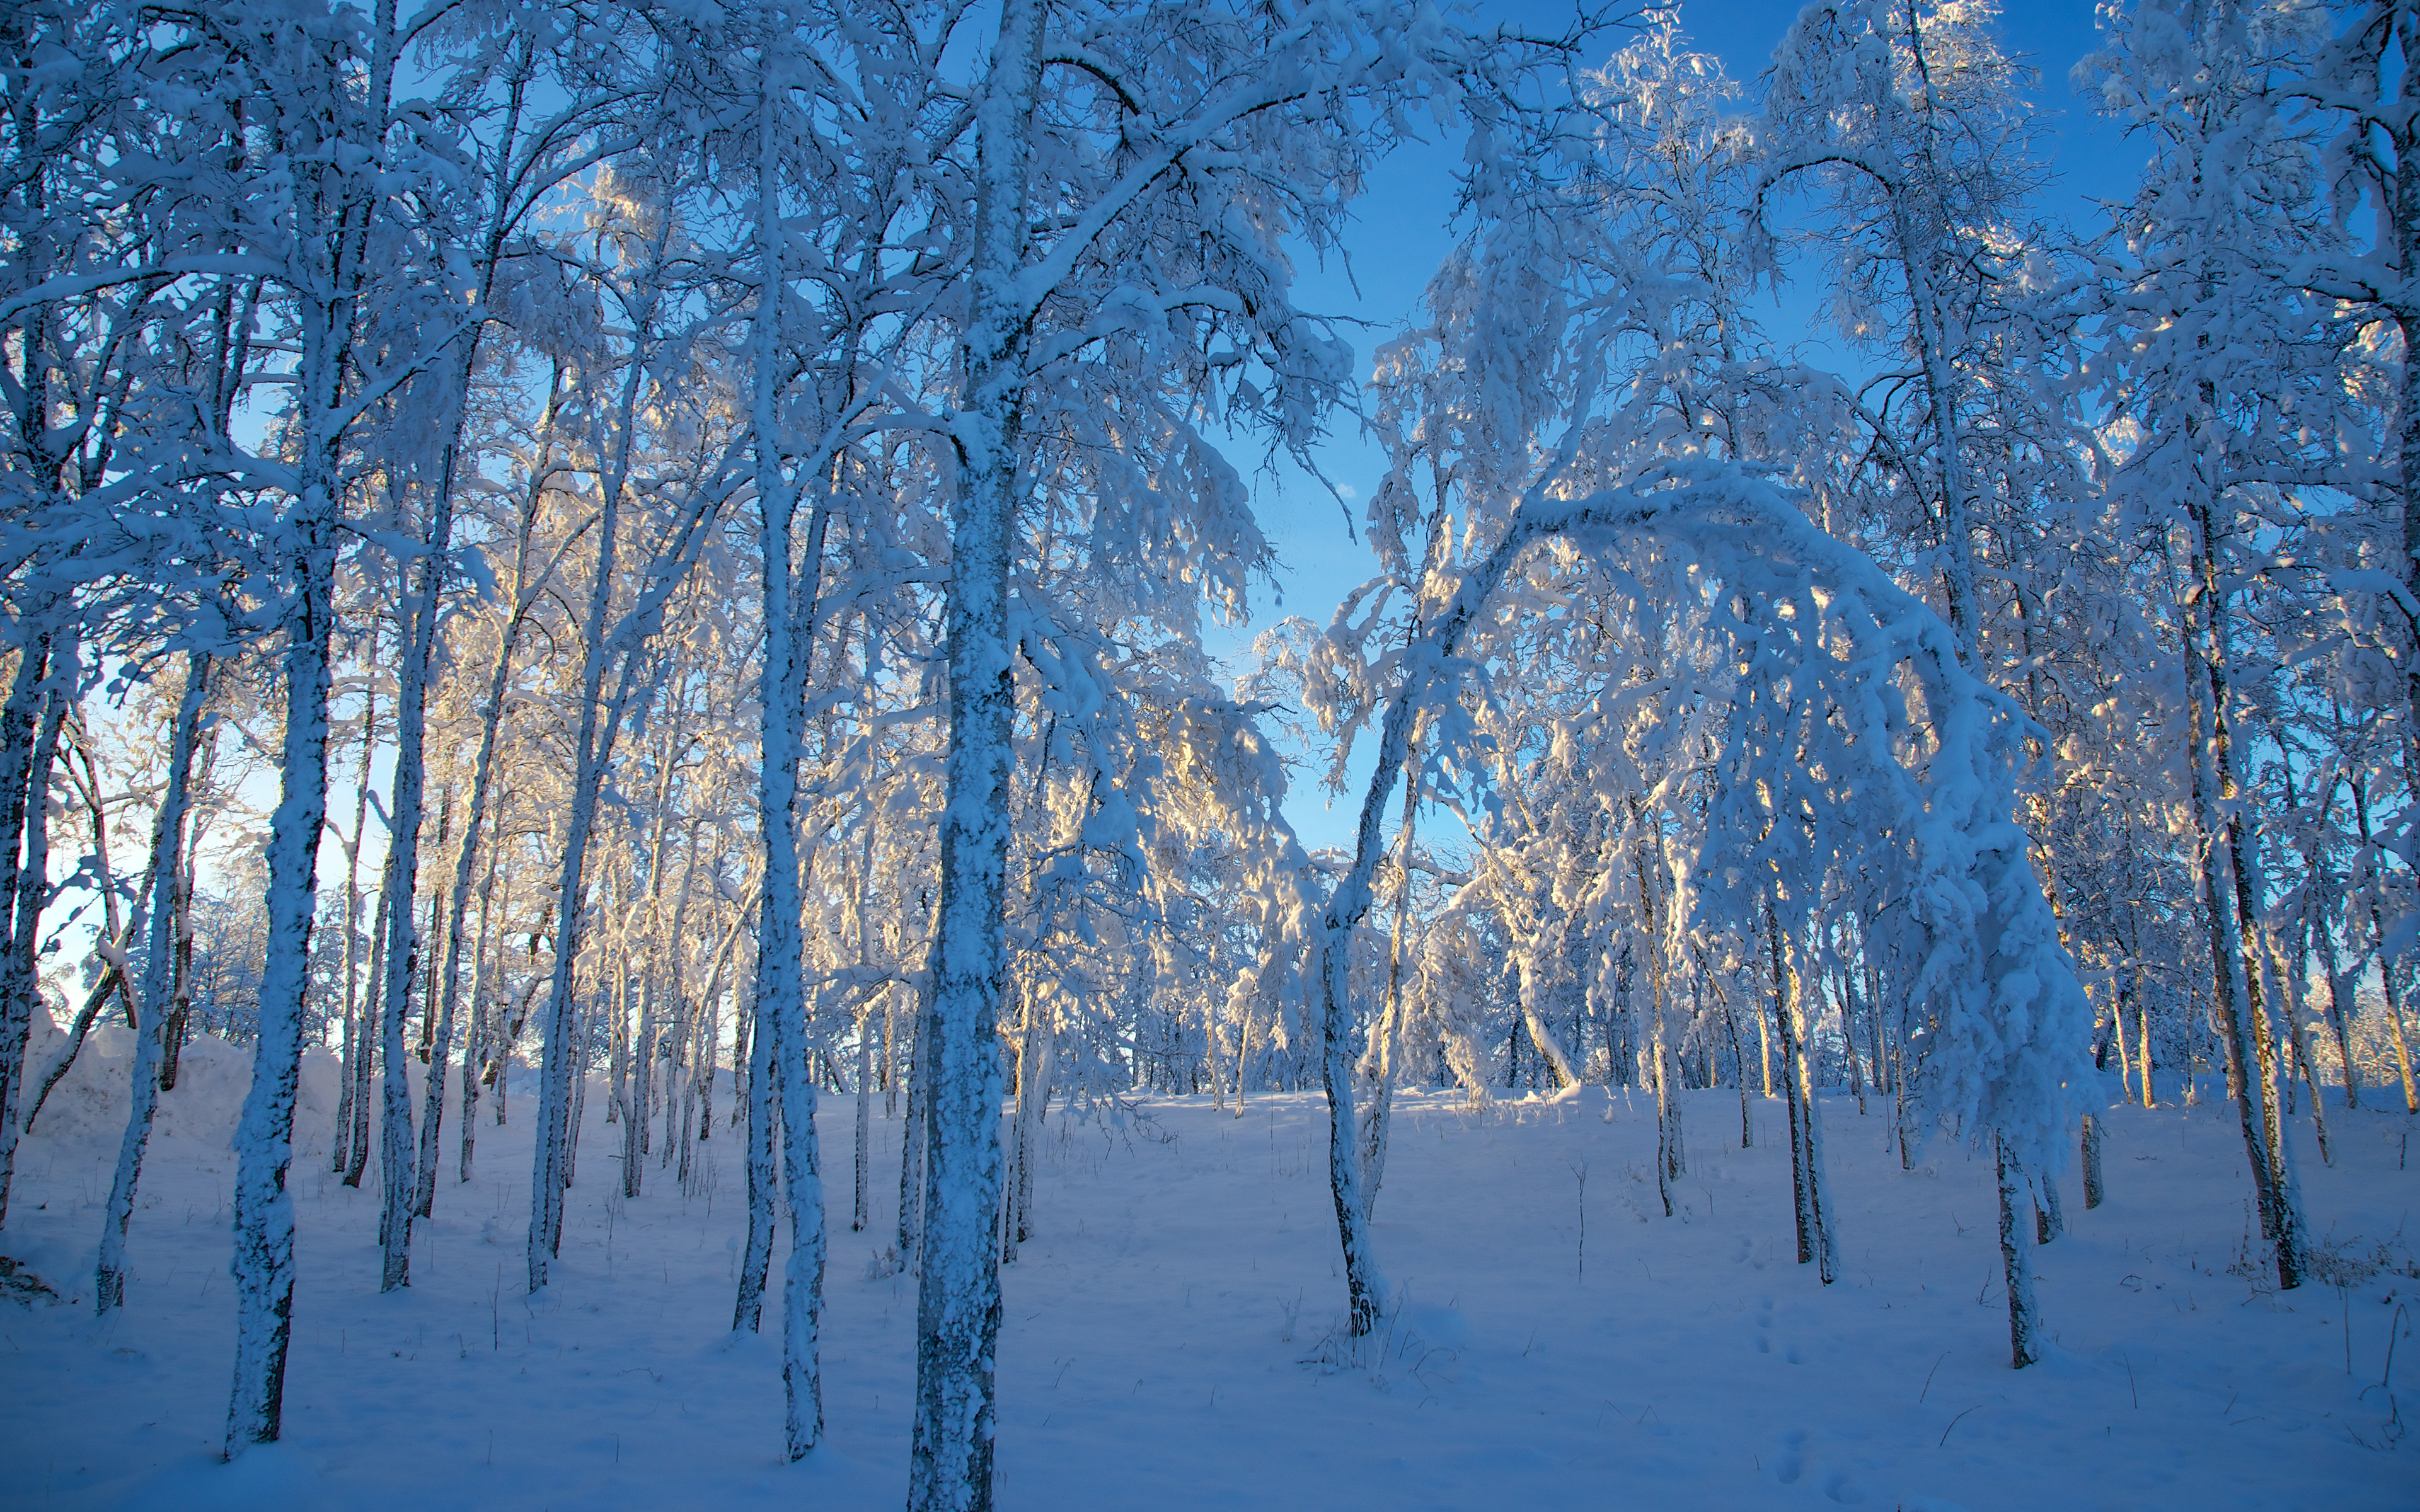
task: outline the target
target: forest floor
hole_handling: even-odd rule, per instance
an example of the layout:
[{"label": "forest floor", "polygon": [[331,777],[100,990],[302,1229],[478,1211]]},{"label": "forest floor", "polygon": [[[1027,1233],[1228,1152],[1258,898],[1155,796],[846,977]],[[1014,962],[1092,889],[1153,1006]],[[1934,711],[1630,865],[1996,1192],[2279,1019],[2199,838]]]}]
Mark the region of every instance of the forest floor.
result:
[{"label": "forest floor", "polygon": [[[2363,1509],[2420,1506],[2420,1462],[2397,1397],[2420,1392],[2420,1292],[2404,1117],[2331,1111],[2336,1162],[2323,1165],[2299,1119],[2301,1178],[2326,1282],[2278,1294],[2252,1264],[2242,1145],[2228,1103],[2110,1114],[2107,1203],[2086,1212],[2071,1172],[2064,1181],[2069,1234],[2036,1254],[2052,1358],[2010,1371],[1988,1161],[1949,1146],[1902,1173],[1880,1111],[1823,1100],[1843,1273],[1830,1288],[1794,1260],[1782,1104],[1755,1102],[1755,1146],[1743,1150],[1735,1093],[1687,1094],[1688,1171],[1667,1220],[1653,1184],[1652,1106],[1596,1089],[1468,1112],[1456,1095],[1400,1102],[1374,1239],[1398,1306],[1378,1335],[1345,1340],[1317,1097],[1253,1097],[1239,1118],[1195,1098],[1142,1101],[1119,1122],[1053,1120],[1037,1186],[1037,1232],[1003,1273],[998,1502],[1010,1508],[1717,1507]],[[904,1500],[917,1310],[913,1280],[869,1265],[893,1221],[898,1120],[875,1119],[875,1226],[849,1231],[851,1100],[827,1100],[822,1136],[832,1233],[824,1348],[827,1444],[802,1465],[782,1466],[778,1273],[762,1338],[727,1332],[745,1213],[737,1142],[718,1128],[706,1189],[691,1196],[652,1165],[644,1197],[619,1196],[616,1138],[592,1091],[556,1282],[536,1301],[522,1287],[532,1101],[516,1096],[512,1125],[482,1124],[474,1182],[442,1181],[405,1292],[378,1295],[375,1180],[352,1191],[326,1173],[334,1067],[314,1057],[298,1121],[299,1275],[283,1444],[217,1464],[232,1350],[227,1138],[247,1070],[242,1053],[204,1041],[164,1104],[134,1220],[127,1307],[96,1324],[90,1273],[124,1103],[125,1060],[89,1052],[23,1149],[3,1252],[56,1292],[55,1302],[15,1282],[0,1319],[0,1507],[896,1508]]]}]

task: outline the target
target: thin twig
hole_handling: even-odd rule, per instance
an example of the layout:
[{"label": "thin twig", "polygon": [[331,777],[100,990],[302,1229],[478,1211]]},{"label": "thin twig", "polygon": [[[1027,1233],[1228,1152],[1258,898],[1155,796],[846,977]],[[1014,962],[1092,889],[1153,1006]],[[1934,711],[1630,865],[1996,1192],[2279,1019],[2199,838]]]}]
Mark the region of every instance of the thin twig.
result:
[{"label": "thin twig", "polygon": [[1936,1447],[1946,1446],[1946,1442],[1949,1433],[1963,1417],[1979,1409],[1980,1403],[1957,1414],[1945,1428]]},{"label": "thin twig", "polygon": [[1951,1350],[1945,1350],[1935,1363],[1934,1366],[1929,1372],[1924,1387],[1919,1396],[1919,1406],[1923,1403],[1929,1394],[1930,1385],[1941,1363],[1945,1362]]}]

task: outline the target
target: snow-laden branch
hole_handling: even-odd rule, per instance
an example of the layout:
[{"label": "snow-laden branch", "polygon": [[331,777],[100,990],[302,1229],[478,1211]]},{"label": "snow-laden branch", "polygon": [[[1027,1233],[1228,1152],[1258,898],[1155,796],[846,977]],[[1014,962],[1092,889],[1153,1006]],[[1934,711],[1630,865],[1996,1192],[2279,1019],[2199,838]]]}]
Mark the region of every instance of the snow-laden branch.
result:
[{"label": "snow-laden branch", "polygon": [[[2055,1169],[2086,1072],[2081,1057],[2092,1017],[2030,863],[2024,832],[2012,822],[2028,721],[2014,702],[1963,671],[1951,628],[1856,549],[1818,530],[1770,479],[1744,471],[1700,464],[1634,486],[1550,498],[1551,477],[1534,484],[1508,519],[1502,537],[1400,657],[1400,683],[1385,712],[1375,768],[1359,814],[1354,867],[1336,884],[1325,915],[1324,1005],[1332,1043],[1350,1026],[1344,970],[1351,933],[1371,907],[1385,811],[1418,717],[1448,697],[1470,665],[1457,656],[1507,577],[1534,545],[1554,537],[1601,550],[1640,537],[1659,537],[1700,562],[1705,575],[1733,593],[1802,575],[1823,591],[1793,595],[1792,609],[1809,608],[1835,623],[1820,637],[1816,625],[1758,639],[1744,625],[1741,649],[1751,672],[1783,684],[1806,673],[1831,697],[1814,717],[1842,717],[1853,734],[1823,753],[1854,768],[1831,777],[1838,823],[1864,826],[1872,862],[1901,869],[1892,882],[1923,942],[1915,977],[1898,985],[1929,1011],[1920,1045],[1925,1106],[1973,1138],[1993,1132],[2027,1160]],[[1917,765],[1900,755],[1908,737],[1894,684],[1904,669],[1921,689],[1929,751]],[[1782,741],[1780,761],[1804,761],[1806,750]]]}]

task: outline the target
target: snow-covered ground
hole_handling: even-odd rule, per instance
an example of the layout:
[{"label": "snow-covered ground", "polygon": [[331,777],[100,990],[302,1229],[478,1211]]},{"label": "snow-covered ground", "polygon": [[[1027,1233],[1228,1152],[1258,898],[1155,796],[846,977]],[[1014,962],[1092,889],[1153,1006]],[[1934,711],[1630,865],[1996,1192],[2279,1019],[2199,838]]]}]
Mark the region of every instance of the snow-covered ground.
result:
[{"label": "snow-covered ground", "polygon": [[[2069,1235],[2036,1255],[2055,1354],[2039,1368],[2010,1372],[1987,1164],[1950,1149],[1911,1176],[1852,1099],[1823,1103],[1845,1274],[1829,1289],[1793,1260],[1781,1105],[1757,1104],[1755,1148],[1741,1150],[1736,1096],[1691,1093],[1681,1215],[1663,1219],[1652,1181],[1652,1110],[1596,1092],[1471,1113],[1447,1096],[1401,1103],[1374,1234],[1399,1305],[1385,1331],[1358,1346],[1335,1335],[1342,1291],[1315,1098],[1255,1097],[1239,1119],[1194,1099],[1147,1102],[1120,1127],[1053,1120],[1035,1238],[1004,1273],[999,1502],[1006,1508],[1774,1506],[2409,1508],[2420,1504],[2420,1471],[2396,1396],[2420,1394],[2412,1212],[2420,1169],[2405,1167],[2401,1116],[2338,1114],[2333,1168],[2300,1132],[2303,1188],[2332,1280],[2280,1296],[2247,1265],[2248,1190],[2231,1106],[2110,1115],[2107,1204],[2091,1212],[2068,1177]],[[557,1283],[535,1304],[520,1291],[529,1158],[526,1124],[481,1128],[477,1181],[443,1182],[406,1293],[376,1293],[376,1183],[352,1192],[325,1172],[334,1064],[309,1066],[295,1174],[302,1238],[284,1444],[217,1465],[231,1350],[226,1136],[246,1072],[242,1053],[205,1041],[164,1106],[134,1223],[127,1308],[103,1325],[91,1320],[90,1270],[118,1131],[125,1061],[90,1054],[21,1153],[18,1191],[0,1247],[59,1292],[0,1308],[0,1505],[12,1507],[896,1507],[904,1500],[916,1306],[912,1280],[867,1273],[895,1201],[897,1121],[876,1121],[876,1229],[848,1232],[850,1104],[828,1102],[823,1133],[833,1254],[824,1335],[828,1445],[804,1465],[782,1466],[778,1333],[736,1341],[727,1330],[744,1213],[737,1142],[718,1132],[719,1178],[694,1198],[652,1168],[645,1197],[623,1202],[601,1095],[591,1095]]]}]

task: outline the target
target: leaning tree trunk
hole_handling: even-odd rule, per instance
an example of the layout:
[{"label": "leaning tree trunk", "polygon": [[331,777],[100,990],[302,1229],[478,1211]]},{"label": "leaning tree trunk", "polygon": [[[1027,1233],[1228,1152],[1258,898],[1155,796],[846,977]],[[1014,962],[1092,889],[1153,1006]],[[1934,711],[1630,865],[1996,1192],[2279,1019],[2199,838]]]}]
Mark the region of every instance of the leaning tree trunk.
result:
[{"label": "leaning tree trunk", "polygon": [[574,1146],[582,1107],[593,1026],[579,1012],[577,965],[586,924],[587,867],[596,814],[617,726],[632,683],[633,663],[626,658],[610,710],[602,687],[605,666],[618,655],[603,630],[612,578],[616,503],[624,480],[618,473],[605,481],[597,587],[592,595],[585,640],[573,789],[565,822],[557,892],[560,909],[548,1002],[540,1082],[540,1108],[534,1144],[532,1211],[527,1242],[528,1282],[533,1293],[545,1288],[551,1261],[559,1250],[564,1218],[564,1194],[573,1180]]},{"label": "leaning tree trunk", "polygon": [[[1383,1180],[1390,1129],[1392,1099],[1396,1075],[1395,1054],[1402,1032],[1402,1002],[1405,940],[1410,919],[1411,873],[1420,776],[1407,750],[1406,764],[1412,767],[1404,781],[1404,797],[1400,832],[1393,930],[1390,934],[1386,998],[1363,1058],[1373,1066],[1371,1105],[1362,1118],[1363,1133],[1360,1153],[1364,1211],[1373,1213]],[[1236,1117],[1242,1116],[1243,1057],[1240,1045],[1236,1072]]]},{"label": "leaning tree trunk", "polygon": [[122,1304],[126,1242],[135,1192],[160,1092],[160,1057],[173,968],[176,892],[179,887],[190,774],[210,666],[208,656],[188,654],[187,683],[172,727],[166,787],[156,817],[151,850],[151,871],[157,894],[152,901],[134,1051],[129,1115],[109,1198],[96,1266],[95,1309],[103,1316]]},{"label": "leaning tree trunk", "polygon": [[174,955],[170,1004],[163,1028],[163,1058],[159,1089],[164,1093],[175,1089],[179,1074],[180,1056],[192,1007],[194,927],[193,903],[195,889],[196,852],[200,843],[199,825],[180,848],[182,853],[175,895]]},{"label": "leaning tree trunk", "polygon": [[2197,869],[2211,962],[2215,1014],[2226,1047],[2264,1238],[2270,1240],[2282,1290],[2300,1285],[2302,1263],[2301,1216],[2286,1203],[2268,1128],[2273,1088],[2262,1069],[2266,1057],[2257,1009],[2257,977],[2245,971],[2257,961],[2243,949],[2256,943],[2257,922],[2238,918],[2237,909],[2252,896],[2249,882],[2238,870],[2249,860],[2239,825],[2221,810],[2232,798],[2229,698],[2226,670],[2218,663],[2226,645],[2215,621],[2223,613],[2208,509],[2193,508],[2193,590],[2182,596],[2189,717],[2195,732],[2188,775],[2192,813],[2196,826]]},{"label": "leaning tree trunk", "polygon": [[[636,347],[615,402],[618,447],[597,473],[597,558],[582,634],[582,656],[572,789],[566,817],[556,895],[559,910],[540,1081],[540,1110],[534,1141],[532,1206],[526,1250],[530,1291],[542,1290],[561,1242],[565,1192],[571,1180],[580,1110],[584,1102],[586,1037],[576,999],[577,964],[585,925],[586,871],[597,806],[636,669],[636,651],[608,634],[608,616],[613,600],[621,508],[632,464],[631,440],[637,423],[647,332],[654,323],[660,292],[649,292],[632,313],[632,339]],[[638,270],[649,289],[675,217],[659,217],[651,268]],[[603,695],[606,671],[618,658],[621,673],[610,708]],[[625,618],[621,629],[635,632],[639,622]],[[661,583],[642,594],[644,603]]]}]

